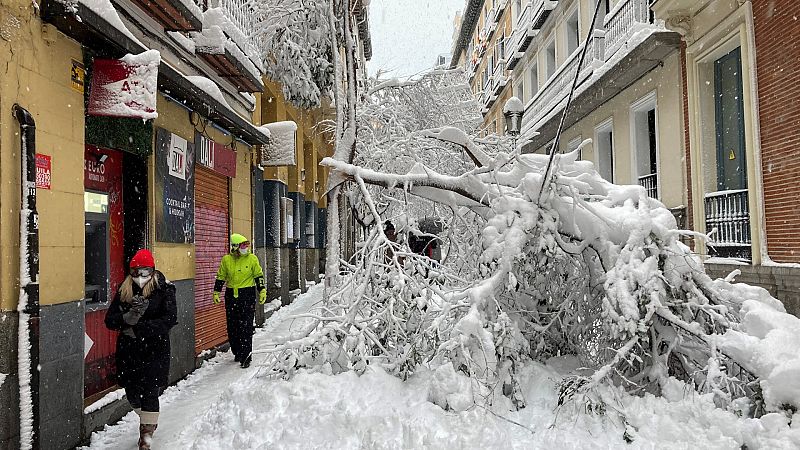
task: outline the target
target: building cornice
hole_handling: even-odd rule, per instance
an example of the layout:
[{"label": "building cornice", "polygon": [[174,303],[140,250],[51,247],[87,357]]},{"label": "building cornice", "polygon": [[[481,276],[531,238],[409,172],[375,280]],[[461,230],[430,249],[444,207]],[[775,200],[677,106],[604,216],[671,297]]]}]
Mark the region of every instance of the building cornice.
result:
[{"label": "building cornice", "polygon": [[458,36],[452,50],[452,58],[450,68],[455,68],[458,63],[460,55],[467,45],[476,27],[480,14],[482,8],[486,0],[467,0],[466,6],[460,23]]}]

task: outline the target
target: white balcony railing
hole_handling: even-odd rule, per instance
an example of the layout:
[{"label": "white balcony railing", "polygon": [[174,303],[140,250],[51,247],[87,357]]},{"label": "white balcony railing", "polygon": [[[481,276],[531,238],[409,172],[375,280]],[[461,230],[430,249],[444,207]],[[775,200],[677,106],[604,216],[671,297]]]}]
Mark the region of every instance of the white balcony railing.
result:
[{"label": "white balcony railing", "polygon": [[606,16],[604,23],[606,51],[605,58],[608,59],[620,48],[633,31],[637,24],[642,24],[649,23],[649,7],[648,0],[623,0]]},{"label": "white balcony railing", "polygon": [[556,6],[558,2],[554,0],[533,0],[531,21],[535,29],[541,28],[547,18]]},{"label": "white balcony railing", "polygon": [[495,66],[492,78],[492,92],[497,95],[501,89],[507,84],[507,80],[505,64],[505,60],[501,59],[497,61]]}]

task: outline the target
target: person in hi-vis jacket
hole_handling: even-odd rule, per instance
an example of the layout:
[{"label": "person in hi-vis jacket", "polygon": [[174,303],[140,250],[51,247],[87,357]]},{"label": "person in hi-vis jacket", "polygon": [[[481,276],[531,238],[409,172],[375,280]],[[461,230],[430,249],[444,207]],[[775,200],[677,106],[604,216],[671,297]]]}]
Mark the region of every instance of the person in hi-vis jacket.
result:
[{"label": "person in hi-vis jacket", "polygon": [[266,291],[263,271],[258,259],[250,250],[250,244],[245,236],[235,233],[230,236],[230,252],[223,257],[220,263],[214,287],[213,300],[215,304],[219,303],[223,285],[227,285],[225,293],[225,303],[228,335],[235,362],[240,362],[242,368],[248,368],[251,362],[252,344],[252,338],[254,331],[254,316],[256,298],[263,305],[266,301]]}]

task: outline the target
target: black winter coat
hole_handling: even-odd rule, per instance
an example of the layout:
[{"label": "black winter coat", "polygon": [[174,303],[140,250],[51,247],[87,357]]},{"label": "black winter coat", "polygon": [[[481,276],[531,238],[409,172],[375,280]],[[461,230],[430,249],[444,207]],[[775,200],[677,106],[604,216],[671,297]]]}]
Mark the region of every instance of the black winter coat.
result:
[{"label": "black winter coat", "polygon": [[[170,362],[170,345],[169,332],[172,327],[177,324],[176,291],[174,284],[168,282],[161,272],[156,271],[154,275],[159,280],[159,287],[152,292],[147,309],[136,325],[132,327],[136,338],[120,333],[117,339],[116,358],[117,383],[123,387],[155,388],[167,386]],[[105,324],[109,329],[120,331],[130,327],[123,319],[123,314],[130,309],[130,304],[121,302],[118,291],[106,313]],[[141,289],[134,283],[134,295],[141,294]]]}]

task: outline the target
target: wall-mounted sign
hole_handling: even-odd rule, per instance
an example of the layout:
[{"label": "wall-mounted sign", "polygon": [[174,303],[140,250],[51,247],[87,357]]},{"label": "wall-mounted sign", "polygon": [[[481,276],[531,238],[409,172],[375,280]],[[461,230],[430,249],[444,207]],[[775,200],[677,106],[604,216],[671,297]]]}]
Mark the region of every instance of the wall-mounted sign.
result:
[{"label": "wall-mounted sign", "polygon": [[194,144],[164,129],[156,128],[156,174],[155,181],[156,209],[156,240],[160,242],[181,243],[194,243]]},{"label": "wall-mounted sign", "polygon": [[40,154],[35,154],[36,172],[36,188],[41,189],[51,189],[51,172],[52,174],[51,156]]},{"label": "wall-mounted sign", "polygon": [[71,84],[72,89],[82,94],[84,93],[85,73],[85,69],[83,64],[73,59],[72,62],[70,79],[71,79],[70,86]]},{"label": "wall-mounted sign", "polygon": [[137,55],[127,55],[119,60],[95,59],[92,68],[92,78],[88,109],[88,114],[100,116],[129,117],[147,119],[157,118],[156,107],[157,81],[160,53],[155,50],[149,50]]},{"label": "wall-mounted sign", "polygon": [[225,176],[232,178],[236,178],[236,152],[230,148],[215,142],[196,131],[195,138],[195,143],[197,151],[197,163]]},{"label": "wall-mounted sign", "polygon": [[262,146],[260,162],[260,166],[283,166],[296,165],[296,140],[297,124],[292,121],[282,121],[263,125],[260,128],[268,131],[266,132],[270,137],[270,143]]}]

